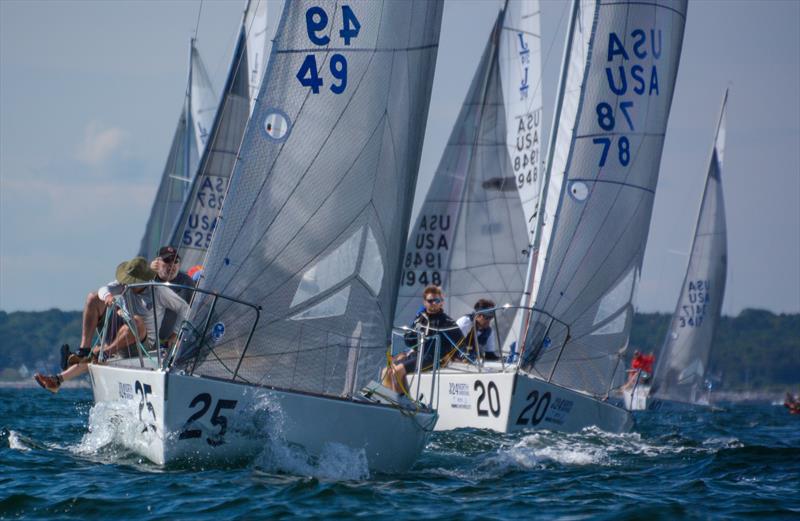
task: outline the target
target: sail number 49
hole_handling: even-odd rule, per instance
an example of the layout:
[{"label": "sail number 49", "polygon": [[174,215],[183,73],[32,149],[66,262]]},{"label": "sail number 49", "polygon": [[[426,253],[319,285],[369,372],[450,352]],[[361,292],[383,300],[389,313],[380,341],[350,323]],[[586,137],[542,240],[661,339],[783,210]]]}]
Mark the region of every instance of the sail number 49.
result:
[{"label": "sail number 49", "polygon": [[[326,29],[329,21],[329,14],[321,6],[312,6],[305,13],[307,35],[312,44],[319,46],[326,46],[330,43],[331,39]],[[305,87],[310,87],[313,94],[318,94],[324,82],[320,76],[315,54],[307,54],[304,59],[296,76],[301,85]],[[342,94],[347,86],[348,66],[347,59],[342,54],[336,53],[331,55],[328,63],[331,75],[338,83],[332,82],[329,88],[335,94]],[[345,46],[350,46],[351,40],[359,35],[361,25],[355,14],[349,5],[342,5],[342,28],[339,32],[339,36],[343,41]]]}]

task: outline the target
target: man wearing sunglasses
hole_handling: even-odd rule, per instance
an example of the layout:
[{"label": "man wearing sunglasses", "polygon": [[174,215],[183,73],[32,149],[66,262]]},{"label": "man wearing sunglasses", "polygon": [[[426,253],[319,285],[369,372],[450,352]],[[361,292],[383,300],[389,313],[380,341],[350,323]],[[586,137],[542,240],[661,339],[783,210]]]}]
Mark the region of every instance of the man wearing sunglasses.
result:
[{"label": "man wearing sunglasses", "polygon": [[465,339],[465,343],[467,346],[467,353],[471,356],[477,355],[487,361],[495,361],[500,359],[496,352],[496,345],[491,324],[494,314],[495,303],[489,299],[479,299],[474,306],[474,312],[463,316],[456,321]]},{"label": "man wearing sunglasses", "polygon": [[[382,375],[383,385],[398,393],[404,393],[408,391],[407,374],[416,372],[420,349],[423,348],[422,362],[421,366],[423,371],[429,370],[434,366],[436,339],[439,339],[440,352],[439,361],[441,366],[446,365],[456,352],[458,347],[463,343],[463,335],[456,322],[443,311],[444,297],[441,290],[438,286],[432,285],[426,287],[423,292],[423,309],[417,315],[411,326],[414,330],[406,333],[404,340],[406,344],[411,350],[394,356],[389,370],[384,370]],[[424,345],[420,342],[424,338]]]},{"label": "man wearing sunglasses", "polygon": [[[150,268],[157,273],[155,280],[157,282],[165,282],[182,286],[186,288],[170,288],[176,293],[185,301],[189,303],[191,299],[193,292],[190,288],[195,287],[195,281],[187,273],[180,271],[181,259],[176,249],[171,246],[164,246],[159,250],[158,255],[150,264]],[[171,310],[167,308],[163,321],[160,325],[159,337],[163,340],[169,337],[174,328],[177,318],[177,314]]]}]

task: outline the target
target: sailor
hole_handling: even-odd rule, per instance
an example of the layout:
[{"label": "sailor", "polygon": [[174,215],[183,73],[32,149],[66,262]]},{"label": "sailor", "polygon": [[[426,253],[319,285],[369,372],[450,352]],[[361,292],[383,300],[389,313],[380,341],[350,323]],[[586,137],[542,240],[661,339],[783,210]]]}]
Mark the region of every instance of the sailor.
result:
[{"label": "sailor", "polygon": [[[106,348],[101,350],[99,345],[91,355],[91,361],[97,362],[101,351],[104,356],[111,356],[115,354],[130,355],[130,347],[137,345],[137,340],[146,348],[154,347],[156,336],[155,323],[163,321],[166,310],[172,310],[178,318],[175,322],[169,340],[174,343],[181,322],[188,312],[189,305],[175,293],[165,287],[155,286],[152,291],[146,286],[130,288],[125,311],[119,308],[112,316],[121,317],[126,313],[130,320],[119,326],[110,340],[108,335],[102,341]],[[122,263],[117,268],[115,281],[98,290],[98,298],[110,307],[115,304],[115,297],[124,294],[127,285],[150,282],[156,277],[156,272],[148,267],[146,259],[141,256]],[[33,379],[42,387],[55,393],[63,382],[84,374],[88,369],[89,358],[74,355],[73,364],[57,375],[44,375],[36,373]],[[115,319],[109,322],[115,323],[119,319]]]},{"label": "sailor", "polygon": [[[170,288],[188,303],[191,300],[196,282],[187,273],[180,271],[181,259],[176,249],[171,246],[164,246],[159,250],[158,255],[150,264],[150,268],[156,272],[155,282],[165,282],[178,285],[184,287],[178,287]],[[177,316],[172,310],[167,309],[162,323],[160,320],[159,339],[163,341],[167,339],[173,330],[177,320]]]},{"label": "sailor", "polygon": [[[95,330],[103,330],[106,308],[112,305],[113,299],[104,293],[102,297],[95,291],[91,291],[88,295],[84,305],[80,346],[76,353],[70,352],[69,345],[65,344],[61,348],[61,368],[65,369],[69,366],[82,361],[88,361],[91,354],[90,349]],[[180,270],[180,258],[175,248],[171,246],[165,246],[160,249],[158,255],[150,264],[151,269],[157,273],[155,280],[159,282],[167,282],[188,287],[195,287],[195,281],[185,273]],[[116,314],[112,314],[112,321],[106,329],[107,334],[105,340],[107,344],[112,341],[123,322]],[[163,334],[159,336],[163,339],[168,337],[174,325],[176,317],[169,309],[160,328]],[[171,288],[189,303],[193,291],[183,288]],[[114,287],[117,282],[110,282],[105,288]]]},{"label": "sailor", "polygon": [[[382,384],[398,393],[407,393],[408,387],[406,375],[416,371],[420,347],[423,347],[424,352],[421,363],[422,370],[429,370],[434,366],[436,341],[438,337],[440,348],[440,365],[445,366],[457,351],[457,347],[463,343],[463,337],[460,327],[443,310],[444,297],[441,288],[431,284],[423,290],[423,307],[417,314],[411,325],[413,330],[406,333],[404,338],[405,344],[412,350],[396,355],[392,360],[390,366],[382,371]],[[420,340],[425,337],[424,345],[420,346]]]},{"label": "sailor", "polygon": [[647,355],[642,354],[639,350],[635,350],[631,365],[631,369],[627,370],[628,379],[622,389],[629,389],[637,383],[637,377],[640,382],[644,384],[648,384],[653,374],[653,366],[655,359],[655,355],[651,353]]},{"label": "sailor", "polygon": [[474,305],[474,312],[463,316],[458,319],[457,323],[463,336],[464,336],[468,355],[476,354],[485,360],[490,361],[495,361],[500,359],[496,352],[496,345],[491,324],[495,312],[491,311],[480,312],[484,310],[493,310],[495,303],[489,299],[479,299]]}]

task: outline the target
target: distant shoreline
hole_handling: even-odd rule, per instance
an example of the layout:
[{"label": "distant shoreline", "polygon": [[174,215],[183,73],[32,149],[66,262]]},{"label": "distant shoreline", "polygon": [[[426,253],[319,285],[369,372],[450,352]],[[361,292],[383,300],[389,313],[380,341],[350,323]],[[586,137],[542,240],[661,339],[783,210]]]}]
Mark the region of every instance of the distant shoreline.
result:
[{"label": "distant shoreline", "polygon": [[[40,389],[40,387],[32,378],[21,380],[14,380],[0,381],[0,389]],[[68,382],[64,382],[61,386],[62,389],[72,389],[83,388],[90,389],[91,385],[88,378],[80,378],[82,379],[73,380]]]}]

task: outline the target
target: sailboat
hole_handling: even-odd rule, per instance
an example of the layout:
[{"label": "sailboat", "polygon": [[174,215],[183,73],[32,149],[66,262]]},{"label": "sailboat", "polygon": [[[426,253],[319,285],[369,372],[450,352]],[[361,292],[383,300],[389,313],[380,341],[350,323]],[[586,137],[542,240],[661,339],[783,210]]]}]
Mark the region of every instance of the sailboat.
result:
[{"label": "sailboat", "polygon": [[384,364],[397,294],[403,244],[406,237],[430,97],[442,12],[442,1],[385,2],[341,4],[331,1],[292,1],[284,5],[256,106],[248,123],[225,202],[206,260],[206,277],[197,291],[175,357],[159,358],[155,367],[130,359],[90,367],[96,401],[138,404],[144,431],[132,448],[158,464],[184,458],[208,462],[248,456],[266,448],[268,435],[315,459],[334,446],[359,452],[373,471],[394,472],[410,468],[423,448],[437,417],[433,410],[417,401],[384,395],[379,385],[368,385]]},{"label": "sailboat", "polygon": [[176,246],[185,269],[202,264],[211,239],[237,157],[246,124],[255,105],[256,97],[265,68],[270,45],[268,34],[267,0],[247,0],[218,111],[211,127],[209,143],[201,157],[200,163],[178,216],[165,243]]},{"label": "sailboat", "polygon": [[165,245],[176,222],[197,168],[199,158],[203,153],[217,106],[212,86],[205,67],[195,46],[195,39],[191,38],[190,44],[188,80],[184,102],[167,160],[139,249],[138,255],[153,259],[161,247]]},{"label": "sailboat", "polygon": [[726,89],[721,108],[699,211],[686,273],[681,290],[654,373],[651,386],[638,383],[623,392],[626,407],[632,410],[657,409],[673,404],[696,406],[708,405],[706,376],[714,332],[720,318],[727,270],[727,234],[721,181],[726,131],[726,108],[728,93]]},{"label": "sailboat", "polygon": [[[645,246],[666,126],[680,57],[686,12],[686,1],[622,2],[607,4],[592,0],[573,3],[548,157],[538,205],[527,210],[536,214],[522,292],[522,320],[511,321],[520,325],[518,358],[507,358],[506,362],[475,364],[455,362],[439,371],[441,394],[435,398],[440,416],[437,429],[464,427],[487,428],[503,432],[534,428],[573,432],[592,425],[613,433],[630,430],[634,422],[629,412],[607,402],[614,371],[627,344],[633,315],[631,304]],[[474,239],[469,248],[497,252],[494,242],[480,240],[480,227],[467,231],[466,237]],[[426,388],[429,376],[422,374],[419,386]],[[450,293],[459,291],[451,282]]]}]

